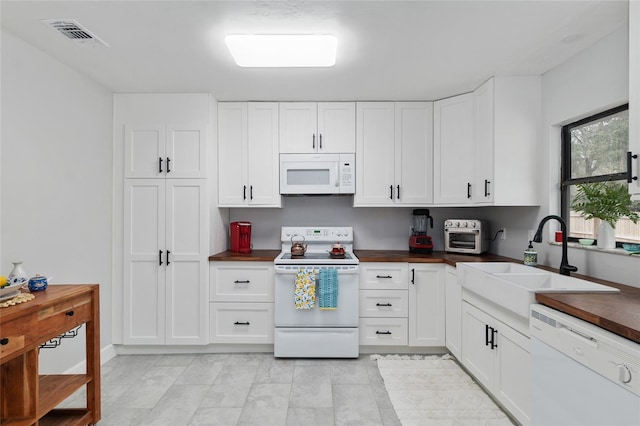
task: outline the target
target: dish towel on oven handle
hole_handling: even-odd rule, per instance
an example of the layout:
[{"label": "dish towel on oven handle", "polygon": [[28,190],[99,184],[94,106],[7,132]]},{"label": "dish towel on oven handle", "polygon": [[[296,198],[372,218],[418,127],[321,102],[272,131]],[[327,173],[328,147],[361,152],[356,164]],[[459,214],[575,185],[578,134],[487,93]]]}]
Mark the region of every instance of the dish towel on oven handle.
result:
[{"label": "dish towel on oven handle", "polygon": [[319,276],[318,290],[319,308],[322,310],[333,310],[337,309],[338,293],[338,277],[337,270],[332,268],[320,269]]},{"label": "dish towel on oven handle", "polygon": [[294,297],[295,309],[300,310],[309,310],[314,308],[316,300],[316,286],[315,271],[312,269],[307,269],[299,268],[298,272],[296,273]]}]

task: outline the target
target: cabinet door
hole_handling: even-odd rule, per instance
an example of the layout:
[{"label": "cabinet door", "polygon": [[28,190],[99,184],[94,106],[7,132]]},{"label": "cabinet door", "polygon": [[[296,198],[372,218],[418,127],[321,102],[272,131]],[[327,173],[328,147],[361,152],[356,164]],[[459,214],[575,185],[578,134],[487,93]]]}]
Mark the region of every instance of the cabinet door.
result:
[{"label": "cabinet door", "polygon": [[318,144],[317,143],[318,152],[331,153],[354,153],[356,142],[356,124],[355,102],[332,102],[330,103],[318,103],[317,107],[318,119],[318,128],[317,132]]},{"label": "cabinet door", "polygon": [[465,94],[434,102],[434,204],[463,204],[470,203],[473,180],[474,157],[475,153],[473,129],[474,125],[474,109],[473,94]]},{"label": "cabinet door", "polygon": [[125,132],[124,156],[125,164],[125,178],[153,178],[164,177],[166,172],[166,125],[154,124],[147,125],[126,125],[124,130]]},{"label": "cabinet door", "polygon": [[248,202],[252,205],[281,207],[281,197],[279,191],[279,166],[278,143],[278,103],[248,103],[248,147],[247,151],[248,159],[247,169],[248,173]]},{"label": "cabinet door", "polygon": [[166,259],[165,228],[166,181],[162,179],[126,179],[125,183],[124,216],[124,275],[123,279],[124,297],[124,327],[123,340],[125,344],[164,344],[165,324],[164,320],[166,295],[165,278]]},{"label": "cabinet door", "polygon": [[208,210],[206,180],[200,179],[167,179],[166,216],[166,292],[165,317],[166,337],[165,344],[205,344],[207,339],[207,329],[208,287],[207,285],[208,261],[207,243],[208,239],[207,214]]},{"label": "cabinet door", "polygon": [[445,268],[445,292],[446,306],[445,311],[446,315],[445,320],[445,325],[446,347],[457,359],[461,359],[462,333],[462,295],[461,286],[457,283],[456,274],[456,269],[447,265]]},{"label": "cabinet door", "polygon": [[413,206],[424,204],[431,204],[433,200],[433,166],[433,104],[429,102],[407,102],[405,103],[395,103],[395,170],[396,202],[402,204],[409,204]]},{"label": "cabinet door", "polygon": [[394,105],[390,102],[367,102],[357,103],[356,126],[356,189],[354,200],[354,206],[384,206],[393,205],[396,197],[395,187],[394,140],[395,135],[394,124]]},{"label": "cabinet door", "polygon": [[171,125],[167,126],[166,137],[166,177],[171,178],[207,178],[207,137],[206,126],[202,125],[193,124],[191,125]]},{"label": "cabinet door", "polygon": [[247,135],[248,108],[246,103],[218,103],[218,205],[222,207],[243,206],[247,201],[247,173],[246,166],[248,133]]},{"label": "cabinet door", "polygon": [[409,287],[409,346],[445,346],[445,298],[444,265],[410,264],[409,269],[410,282]]},{"label": "cabinet door", "polygon": [[494,373],[493,372],[495,360],[497,354],[496,350],[487,345],[487,334],[492,332],[486,327],[492,325],[492,320],[490,316],[464,301],[461,309],[463,317],[462,322],[462,363],[473,375],[477,380],[488,388],[492,390]]},{"label": "cabinet door", "polygon": [[292,102],[279,103],[279,153],[312,153],[317,151],[319,141],[317,135],[317,103]]},{"label": "cabinet door", "polygon": [[638,53],[640,50],[640,3],[636,1],[630,1],[629,4],[629,109],[629,150],[632,154],[638,156],[632,162],[631,172],[633,177],[637,177],[637,180],[632,180],[629,186],[629,191],[632,195],[634,199],[640,199],[640,56]]},{"label": "cabinet door", "polygon": [[498,339],[498,354],[495,383],[495,393],[499,401],[523,424],[531,424],[531,387],[525,384],[531,384],[530,359],[530,339],[504,324],[500,324]]},{"label": "cabinet door", "polygon": [[476,203],[489,203],[493,201],[494,177],[493,179],[494,157],[494,79],[491,78],[477,89],[474,93],[475,101],[475,123],[477,143],[475,145],[474,181],[472,187],[472,200]]}]

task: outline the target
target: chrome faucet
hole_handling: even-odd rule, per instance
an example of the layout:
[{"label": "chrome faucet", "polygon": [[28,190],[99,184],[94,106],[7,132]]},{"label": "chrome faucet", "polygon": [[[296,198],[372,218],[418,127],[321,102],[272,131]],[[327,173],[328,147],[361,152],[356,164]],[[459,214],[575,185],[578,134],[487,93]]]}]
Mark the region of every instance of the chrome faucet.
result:
[{"label": "chrome faucet", "polygon": [[542,230],[545,223],[550,220],[554,219],[560,222],[562,234],[562,256],[561,263],[559,269],[559,274],[569,276],[571,272],[575,272],[578,270],[577,267],[568,264],[567,255],[567,229],[565,221],[560,217],[556,215],[550,215],[543,218],[540,223],[536,232],[533,238],[533,242],[540,243],[542,242]]}]

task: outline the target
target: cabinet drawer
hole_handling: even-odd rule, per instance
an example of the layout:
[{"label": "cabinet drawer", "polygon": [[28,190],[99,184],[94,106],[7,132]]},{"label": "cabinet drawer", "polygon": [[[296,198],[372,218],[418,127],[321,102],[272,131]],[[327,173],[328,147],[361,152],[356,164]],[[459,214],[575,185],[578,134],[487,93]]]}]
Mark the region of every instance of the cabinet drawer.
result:
[{"label": "cabinet drawer", "polygon": [[360,298],[359,304],[360,308],[360,317],[402,317],[407,318],[408,314],[408,290],[360,290],[359,294]]},{"label": "cabinet drawer", "polygon": [[404,318],[360,318],[360,345],[391,346],[404,346],[408,345],[408,319]]},{"label": "cabinet drawer", "polygon": [[0,330],[0,358],[2,358],[3,362],[9,359],[13,354],[20,353],[29,343],[29,332],[32,331],[34,322],[33,316],[29,316],[16,319],[12,321],[3,324]]},{"label": "cabinet drawer", "polygon": [[273,303],[210,303],[210,343],[273,343],[274,319]]},{"label": "cabinet drawer", "polygon": [[44,339],[49,339],[64,333],[92,319],[91,310],[92,306],[91,297],[88,295],[84,295],[58,303],[38,311],[38,335]]},{"label": "cabinet drawer", "polygon": [[360,289],[408,289],[408,263],[367,262],[360,264]]},{"label": "cabinet drawer", "polygon": [[274,274],[273,264],[262,264],[260,265],[251,265],[239,267],[235,265],[224,265],[212,267],[212,271],[210,279],[210,300],[213,302],[230,301],[237,302],[273,302]]}]

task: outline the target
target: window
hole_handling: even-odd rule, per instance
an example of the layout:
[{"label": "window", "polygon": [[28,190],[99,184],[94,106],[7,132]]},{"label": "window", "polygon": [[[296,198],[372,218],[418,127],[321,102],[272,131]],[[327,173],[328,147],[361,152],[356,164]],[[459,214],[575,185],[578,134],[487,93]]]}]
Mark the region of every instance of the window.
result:
[{"label": "window", "polygon": [[[571,209],[571,203],[576,194],[576,185],[594,182],[612,181],[627,184],[627,168],[626,157],[628,149],[628,105],[621,106],[564,126],[562,130],[561,210],[563,218],[567,224],[569,241],[576,241],[580,238],[588,238],[597,239],[598,219],[587,220]],[[640,221],[636,224],[626,218],[621,218],[615,226],[616,239],[618,245],[624,242],[640,242]],[[640,211],[640,203],[635,203],[633,210]]]}]

